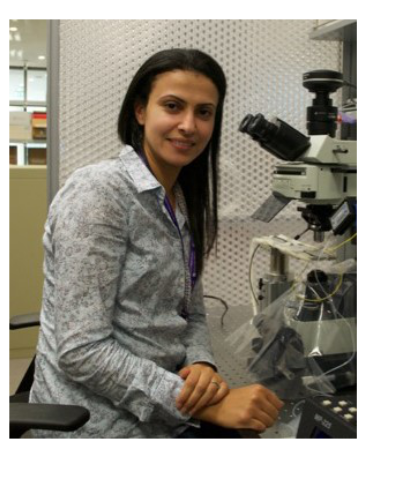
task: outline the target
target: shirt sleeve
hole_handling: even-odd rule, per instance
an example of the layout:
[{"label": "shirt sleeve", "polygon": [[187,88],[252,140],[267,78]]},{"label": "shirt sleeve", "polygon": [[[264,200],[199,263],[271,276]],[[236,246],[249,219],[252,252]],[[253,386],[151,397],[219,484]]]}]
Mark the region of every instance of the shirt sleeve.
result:
[{"label": "shirt sleeve", "polygon": [[78,184],[72,183],[58,200],[53,210],[52,247],[54,262],[54,289],[55,293],[54,330],[56,336],[58,365],[67,378],[86,387],[97,395],[110,400],[117,407],[130,412],[144,422],[156,419],[178,424],[186,422],[189,418],[178,411],[175,405],[175,400],[183,385],[183,380],[177,375],[167,371],[149,360],[134,355],[121,343],[114,338],[112,321],[121,268],[124,263],[127,240],[127,210],[124,204],[124,197],[119,196],[118,185],[113,187],[113,181],[100,181],[81,174]]},{"label": "shirt sleeve", "polygon": [[201,278],[198,278],[193,290],[190,304],[188,320],[188,326],[184,341],[186,348],[186,358],[184,366],[197,362],[206,362],[212,365],[216,368],[216,364],[213,355],[209,331],[206,319],[206,315],[204,301],[203,288]]}]

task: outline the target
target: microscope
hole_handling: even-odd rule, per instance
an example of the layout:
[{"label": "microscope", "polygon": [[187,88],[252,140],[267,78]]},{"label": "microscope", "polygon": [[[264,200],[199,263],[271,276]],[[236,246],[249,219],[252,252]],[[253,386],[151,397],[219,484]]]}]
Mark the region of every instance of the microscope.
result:
[{"label": "microscope", "polygon": [[[259,334],[252,342],[254,356],[249,359],[249,369],[275,389],[273,384],[282,382],[282,397],[294,397],[294,389],[314,389],[309,383],[324,375],[327,382],[326,392],[331,393],[343,388],[356,386],[356,216],[357,154],[356,141],[336,139],[338,111],[329,96],[344,85],[342,74],[331,70],[315,70],[303,74],[303,86],[316,96],[307,110],[307,136],[277,117],[268,120],[261,114],[245,116],[238,130],[249,135],[263,148],[280,160],[275,164],[271,195],[252,216],[268,223],[293,199],[302,204],[298,209],[308,228],[295,240],[283,235],[257,239],[256,245],[268,245],[270,250],[270,270],[259,279],[253,323]],[[273,333],[269,329],[278,305],[287,305],[295,284],[289,272],[289,257],[295,257],[309,262],[321,261],[326,256],[333,257],[335,274],[318,269],[311,270],[305,279],[303,296],[293,306],[293,314],[272,338]],[[330,256],[325,251],[324,234],[330,232],[338,237],[334,248],[340,247],[337,253]],[[310,245],[299,242],[300,236],[312,230],[314,243]]]},{"label": "microscope", "polygon": [[307,72],[303,76],[303,86],[316,95],[312,106],[307,108],[307,125],[309,138],[277,117],[267,121],[262,114],[247,115],[240,124],[239,131],[248,134],[266,150],[283,161],[275,166],[272,191],[273,195],[258,210],[253,217],[268,222],[293,199],[308,204],[301,211],[303,217],[314,234],[315,241],[322,241],[323,232],[333,230],[335,234],[343,234],[353,219],[353,201],[356,197],[357,164],[356,141],[339,140],[335,138],[339,110],[333,106],[329,94],[334,92],[343,85],[342,74],[334,71],[320,70]]}]

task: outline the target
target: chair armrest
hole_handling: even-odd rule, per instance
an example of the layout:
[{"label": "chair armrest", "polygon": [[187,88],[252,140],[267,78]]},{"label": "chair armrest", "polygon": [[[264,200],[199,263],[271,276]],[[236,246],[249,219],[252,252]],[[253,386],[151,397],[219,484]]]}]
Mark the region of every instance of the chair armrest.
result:
[{"label": "chair armrest", "polygon": [[89,420],[90,414],[88,410],[80,406],[71,405],[51,404],[15,403],[10,403],[10,435],[20,435],[30,429],[40,429],[66,431],[72,431],[78,429]]},{"label": "chair armrest", "polygon": [[38,313],[29,313],[31,314],[17,315],[10,318],[10,330],[16,330],[35,326],[39,326],[40,322],[40,314]]}]

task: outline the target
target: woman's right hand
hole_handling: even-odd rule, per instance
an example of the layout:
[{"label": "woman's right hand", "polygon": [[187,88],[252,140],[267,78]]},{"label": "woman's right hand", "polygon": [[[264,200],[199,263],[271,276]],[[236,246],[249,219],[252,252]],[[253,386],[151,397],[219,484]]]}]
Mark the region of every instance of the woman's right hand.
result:
[{"label": "woman's right hand", "polygon": [[209,422],[224,427],[238,429],[250,429],[259,432],[263,432],[267,428],[272,426],[278,418],[279,412],[284,404],[276,395],[276,394],[258,383],[241,388],[231,389],[228,395],[217,404],[206,407],[194,415],[195,418]]}]

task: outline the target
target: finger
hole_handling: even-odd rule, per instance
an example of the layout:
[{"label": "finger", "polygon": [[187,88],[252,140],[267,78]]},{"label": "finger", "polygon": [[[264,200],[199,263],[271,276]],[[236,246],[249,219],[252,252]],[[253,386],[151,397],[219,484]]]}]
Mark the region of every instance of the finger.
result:
[{"label": "finger", "polygon": [[258,419],[252,419],[251,421],[250,419],[250,424],[247,429],[251,429],[257,432],[261,433],[265,431],[269,426],[266,425],[265,422]]},{"label": "finger", "polygon": [[[188,411],[190,415],[193,415],[208,405],[213,405],[218,403],[229,394],[229,387],[226,382],[222,380],[218,380],[219,378],[215,377],[210,383],[206,392],[199,400],[195,406]],[[219,386],[215,385],[219,383]]]},{"label": "finger", "polygon": [[202,398],[207,392],[208,391],[208,387],[207,386],[198,384],[191,395],[187,400],[187,401],[184,405],[182,411],[186,414],[198,404]]},{"label": "finger", "polygon": [[209,403],[211,405],[216,404],[229,394],[229,387],[225,381],[221,381],[220,383],[220,387],[215,395],[211,400]]},{"label": "finger", "polygon": [[188,399],[192,394],[194,390],[195,387],[196,386],[188,383],[186,383],[183,387],[177,399],[176,400],[176,404],[178,408],[178,409],[182,409],[185,405],[187,403]]},{"label": "finger", "polygon": [[260,408],[260,410],[272,418],[272,419],[277,420],[279,415],[279,411],[277,407],[272,404],[271,402],[265,401],[263,405]]},{"label": "finger", "polygon": [[199,399],[196,404],[196,405],[191,408],[189,408],[188,412],[191,416],[195,414],[200,410],[208,405],[212,404],[215,397],[218,393],[219,391],[216,385],[211,383],[210,384],[205,392]]},{"label": "finger", "polygon": [[182,408],[192,394],[193,393],[198,381],[198,377],[194,375],[195,373],[196,372],[192,372],[186,380],[179,395],[176,400],[176,404],[178,408],[178,409]]},{"label": "finger", "polygon": [[215,395],[218,389],[216,385],[210,386],[210,382],[200,378],[196,385],[191,394],[183,404],[182,412],[187,413],[196,406],[199,401],[205,394],[209,396]]},{"label": "finger", "polygon": [[280,400],[276,394],[272,391],[268,389],[267,390],[267,396],[269,401],[275,408],[279,410],[284,406],[284,402]]},{"label": "finger", "polygon": [[191,371],[191,369],[187,367],[185,367],[179,371],[178,374],[182,379],[186,379],[190,373]]},{"label": "finger", "polygon": [[277,410],[273,405],[272,408],[267,411],[266,409],[258,409],[254,410],[253,417],[255,419],[256,419],[264,424],[266,428],[269,427],[273,426],[277,419],[279,414]]}]

